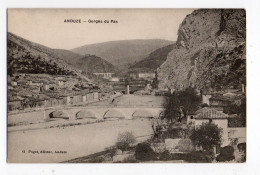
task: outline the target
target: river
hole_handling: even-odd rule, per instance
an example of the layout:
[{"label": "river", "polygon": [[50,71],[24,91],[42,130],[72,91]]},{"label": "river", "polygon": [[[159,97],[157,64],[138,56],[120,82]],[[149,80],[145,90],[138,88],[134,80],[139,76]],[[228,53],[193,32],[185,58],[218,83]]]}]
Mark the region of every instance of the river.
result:
[{"label": "river", "polygon": [[125,131],[131,131],[139,142],[148,139],[153,132],[151,125],[152,121],[148,119],[136,119],[134,120],[118,120],[106,121],[98,123],[71,126],[65,127],[29,130],[22,131],[8,132],[8,162],[17,163],[56,163],[88,155],[96,152],[103,151],[106,147],[114,145],[118,134]]}]

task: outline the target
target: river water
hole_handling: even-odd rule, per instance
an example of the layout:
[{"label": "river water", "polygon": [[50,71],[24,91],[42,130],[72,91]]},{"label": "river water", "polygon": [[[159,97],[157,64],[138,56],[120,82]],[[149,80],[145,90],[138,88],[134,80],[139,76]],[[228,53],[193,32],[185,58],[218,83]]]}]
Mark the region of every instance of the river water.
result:
[{"label": "river water", "polygon": [[88,155],[96,152],[103,151],[106,147],[114,145],[118,134],[125,131],[131,131],[137,139],[139,141],[143,141],[149,138],[152,133],[152,121],[149,119],[144,119],[124,120],[116,120],[90,124],[56,128],[39,129],[33,130],[10,132],[8,134],[8,162],[17,163],[21,162],[26,163],[55,163],[64,161]]}]

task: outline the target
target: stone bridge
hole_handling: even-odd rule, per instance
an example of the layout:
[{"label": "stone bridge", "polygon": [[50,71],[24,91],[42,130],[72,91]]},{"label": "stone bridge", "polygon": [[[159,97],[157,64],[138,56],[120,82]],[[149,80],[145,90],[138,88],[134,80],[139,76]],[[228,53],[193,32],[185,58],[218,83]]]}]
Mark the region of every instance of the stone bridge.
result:
[{"label": "stone bridge", "polygon": [[44,117],[45,119],[50,118],[61,118],[68,119],[72,120],[85,118],[96,119],[100,119],[119,118],[123,119],[144,118],[157,118],[161,116],[164,110],[165,109],[161,106],[88,106],[84,107],[72,107],[49,109],[45,109],[44,113]]}]

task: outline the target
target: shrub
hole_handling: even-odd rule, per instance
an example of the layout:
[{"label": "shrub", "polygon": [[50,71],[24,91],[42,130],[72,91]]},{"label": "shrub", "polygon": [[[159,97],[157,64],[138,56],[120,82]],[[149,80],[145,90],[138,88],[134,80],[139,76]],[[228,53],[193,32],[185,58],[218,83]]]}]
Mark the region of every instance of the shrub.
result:
[{"label": "shrub", "polygon": [[231,146],[227,146],[225,147],[224,147],[220,149],[220,153],[217,157],[216,160],[219,162],[231,161],[232,160],[235,158],[234,155],[234,148]]},{"label": "shrub", "polygon": [[190,139],[183,139],[179,141],[178,148],[180,152],[189,152],[194,151],[194,147]]},{"label": "shrub", "polygon": [[116,144],[116,147],[122,151],[122,153],[127,150],[129,150],[132,145],[133,144],[137,141],[136,140],[134,136],[131,132],[127,131],[123,133],[119,133]]},{"label": "shrub", "polygon": [[95,157],[91,159],[87,162],[90,163],[101,163],[105,160],[104,159],[103,157]]},{"label": "shrub", "polygon": [[240,150],[238,151],[242,153],[240,160],[238,161],[240,162],[245,162],[246,160],[246,143],[241,143],[237,145],[237,148]]},{"label": "shrub", "polygon": [[138,160],[145,161],[154,160],[156,159],[156,155],[158,155],[154,152],[149,143],[139,143],[136,148],[135,153],[135,158]]},{"label": "shrub", "polygon": [[187,160],[187,154],[189,153],[173,153],[175,154],[171,154],[171,160]]},{"label": "shrub", "polygon": [[138,163],[138,160],[136,160],[135,156],[132,155],[127,157],[120,163]]},{"label": "shrub", "polygon": [[166,150],[160,154],[159,155],[159,160],[168,161],[166,160],[171,160],[171,155],[169,151],[167,150]]},{"label": "shrub", "polygon": [[239,143],[237,146],[240,151],[242,151],[246,152],[246,143]]},{"label": "shrub", "polygon": [[212,162],[213,158],[212,154],[207,152],[201,151],[194,151],[192,152],[187,154],[186,157],[186,161],[196,163],[207,163]]},{"label": "shrub", "polygon": [[116,154],[117,150],[115,146],[112,146],[105,149],[106,150],[109,157],[113,160],[113,158]]},{"label": "shrub", "polygon": [[189,129],[180,127],[181,126],[177,127],[172,127],[170,126],[167,130],[166,132],[162,132],[161,135],[161,139],[163,140],[169,138],[173,139],[180,138],[187,138],[189,135],[189,131],[190,133]]}]

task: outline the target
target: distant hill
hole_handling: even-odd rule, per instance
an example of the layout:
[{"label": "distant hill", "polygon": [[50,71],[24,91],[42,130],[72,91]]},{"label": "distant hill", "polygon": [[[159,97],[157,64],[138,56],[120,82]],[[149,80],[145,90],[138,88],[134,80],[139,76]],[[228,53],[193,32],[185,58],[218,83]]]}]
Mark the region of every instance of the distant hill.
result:
[{"label": "distant hill", "polygon": [[97,56],[93,55],[88,55],[82,56],[84,55],[77,54],[68,50],[60,49],[53,49],[55,55],[56,55],[61,58],[66,62],[69,64],[74,66],[78,68],[84,72],[88,73],[107,72],[115,72],[116,68],[112,64],[105,60]]},{"label": "distant hill", "polygon": [[47,47],[30,41],[18,36],[8,32],[7,40],[8,48],[7,46],[8,62],[8,73],[11,74],[16,72],[25,73],[36,73],[59,74],[71,74],[78,75],[82,72],[89,75],[94,72],[98,71],[103,72],[114,72],[114,66],[101,58],[93,55],[83,56],[72,52],[67,50],[57,49],[52,49]]},{"label": "distant hill", "polygon": [[149,72],[153,72],[159,67],[160,67],[163,62],[167,59],[167,55],[172,51],[175,45],[176,44],[172,44],[158,49],[151,53],[147,57],[136,63],[131,66],[130,66],[129,70],[133,71],[136,70],[144,71],[144,70]]},{"label": "distant hill", "polygon": [[152,52],[159,48],[169,45],[174,43],[172,41],[157,39],[149,39],[145,40],[127,40],[113,41],[101,43],[86,45],[76,48],[72,49],[71,51],[82,55],[89,54],[98,56],[106,60],[112,64],[120,68],[121,69],[128,67],[133,64],[133,63],[138,62],[146,57]]}]

